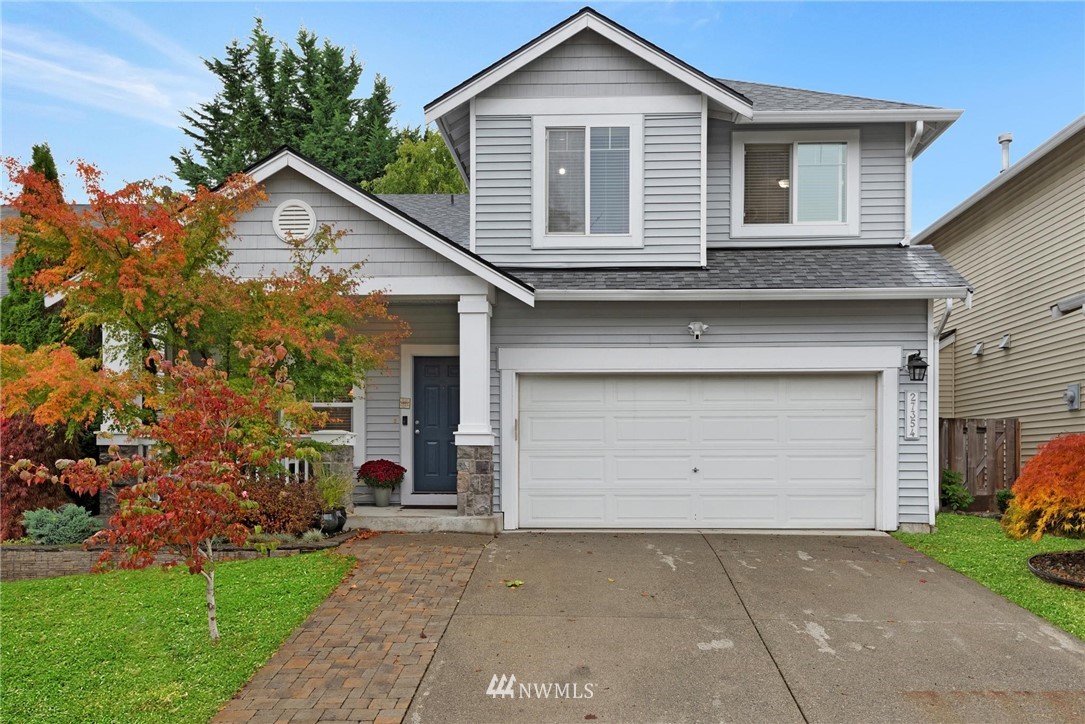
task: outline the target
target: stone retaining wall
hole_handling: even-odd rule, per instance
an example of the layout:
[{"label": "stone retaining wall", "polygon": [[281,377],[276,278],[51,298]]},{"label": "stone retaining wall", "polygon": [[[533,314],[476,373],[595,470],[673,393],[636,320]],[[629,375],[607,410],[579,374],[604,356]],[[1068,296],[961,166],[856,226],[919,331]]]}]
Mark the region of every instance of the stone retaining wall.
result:
[{"label": "stone retaining wall", "polygon": [[[79,546],[19,545],[0,545],[0,581],[13,581],[89,573],[104,549],[100,547],[85,551]],[[355,533],[349,532],[328,538],[323,542],[291,547],[280,547],[270,554],[275,557],[283,557],[335,547]],[[253,550],[229,548],[218,554],[218,560],[249,560],[266,555]],[[159,562],[166,562],[174,558],[168,554],[162,554],[155,558]]]}]

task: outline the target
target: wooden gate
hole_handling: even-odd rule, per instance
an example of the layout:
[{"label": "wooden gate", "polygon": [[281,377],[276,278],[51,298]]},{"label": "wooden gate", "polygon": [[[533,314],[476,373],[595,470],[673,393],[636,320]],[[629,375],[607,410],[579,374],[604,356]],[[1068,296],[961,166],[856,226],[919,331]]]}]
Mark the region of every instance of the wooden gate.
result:
[{"label": "wooden gate", "polygon": [[1010,487],[1020,473],[1020,421],[1016,418],[994,418],[976,419],[944,418],[940,421],[940,470],[948,469],[964,474],[964,483],[976,500],[968,510],[997,512],[996,491]]}]

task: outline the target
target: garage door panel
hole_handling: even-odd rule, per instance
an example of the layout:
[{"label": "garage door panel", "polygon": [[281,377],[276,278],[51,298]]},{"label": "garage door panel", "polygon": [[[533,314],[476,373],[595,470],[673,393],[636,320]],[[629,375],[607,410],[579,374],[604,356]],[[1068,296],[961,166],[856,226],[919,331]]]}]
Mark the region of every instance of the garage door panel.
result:
[{"label": "garage door panel", "polygon": [[618,413],[613,417],[614,441],[618,446],[629,445],[640,446],[643,442],[655,445],[679,444],[689,447],[692,440],[693,420],[688,416],[647,415],[642,413],[638,417],[628,413]]},{"label": "garage door panel", "polygon": [[732,494],[704,493],[699,497],[698,512],[698,524],[705,526],[735,528],[776,528],[782,526],[782,519],[780,515],[781,501],[780,495],[771,493],[738,493]]},{"label": "garage door panel", "polygon": [[704,484],[719,484],[736,483],[755,484],[759,482],[766,483],[775,483],[780,475],[781,464],[779,454],[756,456],[722,456],[702,454],[700,458],[700,468],[699,477]]},{"label": "garage door panel", "polygon": [[781,395],[781,382],[778,378],[768,377],[705,377],[700,380],[700,399],[724,409],[732,407],[749,407],[753,404],[760,406],[777,404]]},{"label": "garage door panel", "polygon": [[520,525],[524,527],[600,527],[873,528],[875,513],[875,389],[873,376],[728,376],[724,375],[617,376],[521,377],[519,435]]},{"label": "garage door panel", "polygon": [[804,445],[830,446],[835,449],[840,448],[873,447],[875,434],[873,412],[867,413],[846,413],[834,415],[818,414],[806,415],[788,414],[783,417],[783,444],[790,447]]},{"label": "garage door panel", "polygon": [[874,493],[860,494],[843,492],[822,491],[815,495],[789,495],[786,502],[787,517],[784,522],[784,527],[795,527],[872,528],[874,524]]},{"label": "garage door panel", "polygon": [[705,415],[700,416],[700,439],[705,444],[729,446],[742,446],[749,443],[777,444],[781,436],[780,419],[776,416],[731,414],[727,416]]},{"label": "garage door panel", "polygon": [[577,483],[595,487],[600,480],[606,479],[606,459],[603,454],[592,456],[528,456],[525,466],[527,474],[522,482],[522,487],[533,488],[540,488],[552,483]]},{"label": "garage door panel", "polygon": [[658,456],[637,456],[633,457],[615,456],[612,462],[613,478],[616,483],[627,485],[642,483],[665,485],[669,483],[688,484],[693,463],[691,455],[668,456],[660,455]]},{"label": "garage door panel", "polygon": [[553,490],[531,496],[525,500],[525,504],[529,519],[536,522],[538,527],[596,527],[604,525],[607,518],[606,511],[608,496],[601,494],[591,494],[575,489],[554,488]]},{"label": "garage door panel", "polygon": [[534,417],[523,418],[522,426],[525,440],[530,442],[530,446],[545,447],[576,445],[603,445],[606,440],[607,419],[602,416],[581,417],[551,414]]},{"label": "garage door panel", "polygon": [[528,404],[536,408],[551,408],[564,409],[569,402],[579,406],[592,403],[604,403],[607,385],[605,377],[537,377],[532,379],[532,384],[523,388],[523,404]]},{"label": "garage door panel", "polygon": [[614,523],[627,527],[641,526],[648,527],[656,527],[661,525],[682,526],[688,525],[693,507],[693,496],[680,494],[618,493],[612,497],[613,514],[612,519]]},{"label": "garage door panel", "polygon": [[822,485],[826,483],[863,487],[869,484],[870,474],[874,467],[874,453],[862,453],[813,456],[789,453],[784,456],[783,467],[783,480],[789,484],[806,485]]},{"label": "garage door panel", "polygon": [[855,378],[811,375],[804,378],[790,378],[783,380],[784,404],[798,406],[811,406],[825,408],[863,408],[872,406],[874,397],[873,385],[855,385]]},{"label": "garage door panel", "polygon": [[642,378],[618,378],[613,381],[613,399],[618,408],[652,405],[688,407],[691,403],[693,398],[692,383],[690,379],[670,377],[660,377],[652,380],[650,384],[643,384]]}]

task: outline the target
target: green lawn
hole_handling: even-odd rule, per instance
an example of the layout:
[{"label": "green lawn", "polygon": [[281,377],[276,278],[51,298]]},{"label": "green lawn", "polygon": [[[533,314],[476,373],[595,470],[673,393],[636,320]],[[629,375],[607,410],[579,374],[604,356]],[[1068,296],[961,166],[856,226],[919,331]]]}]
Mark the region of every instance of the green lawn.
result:
[{"label": "green lawn", "polygon": [[1085,640],[1085,590],[1077,590],[1043,581],[1033,575],[1027,568],[1027,558],[1038,553],[1082,549],[1085,541],[1045,536],[1038,544],[1029,540],[1015,541],[1008,538],[997,521],[967,515],[941,514],[937,516],[938,532],[933,534],[893,533],[895,538],[978,582],[986,587]]},{"label": "green lawn", "polygon": [[353,564],[353,560],[327,552],[220,564],[215,575],[221,643],[213,646],[208,637],[203,577],[190,575],[183,567],[168,572],[158,569],[4,583],[0,588],[0,720],[14,722],[206,722],[334,588]]}]

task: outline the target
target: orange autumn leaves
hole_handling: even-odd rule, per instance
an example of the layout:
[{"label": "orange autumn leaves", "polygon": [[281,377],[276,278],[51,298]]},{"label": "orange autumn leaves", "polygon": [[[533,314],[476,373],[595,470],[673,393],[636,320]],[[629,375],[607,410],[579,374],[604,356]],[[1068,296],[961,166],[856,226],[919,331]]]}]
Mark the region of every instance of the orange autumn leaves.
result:
[{"label": "orange autumn leaves", "polygon": [[317,264],[332,257],[344,231],[324,227],[311,239],[293,244],[294,268],[257,279],[241,278],[230,266],[230,247],[236,221],[267,199],[262,189],[249,177],[237,174],[215,190],[201,188],[194,194],[176,193],[152,180],[129,183],[113,193],[103,189],[101,172],[81,161],[74,168],[90,203],[80,208],[65,201],[45,177],[10,158],[3,161],[11,190],[2,199],[21,213],[3,220],[3,232],[20,238],[18,255],[32,251],[45,260],[28,284],[38,292],[63,297],[61,312],[70,332],[108,327],[117,341],[105,354],[126,361],[135,374],[112,372],[91,361],[80,359],[66,346],[44,348],[33,353],[14,347],[0,348],[3,370],[2,415],[31,413],[40,424],[84,425],[105,408],[120,423],[136,424],[139,410],[130,400],[149,393],[156,368],[149,358],[154,350],[191,351],[194,359],[215,358],[230,379],[243,380],[250,361],[237,354],[238,345],[285,348],[291,365],[309,365],[299,382],[306,397],[327,396],[331,387],[337,393],[393,358],[408,327],[390,314],[380,294],[354,295],[361,265],[333,267]]},{"label": "orange autumn leaves", "polygon": [[1012,488],[1014,496],[1002,520],[1005,529],[1012,538],[1032,537],[1035,541],[1045,534],[1085,538],[1085,434],[1071,434],[1057,437],[1042,445],[1037,455],[1028,462]]}]

